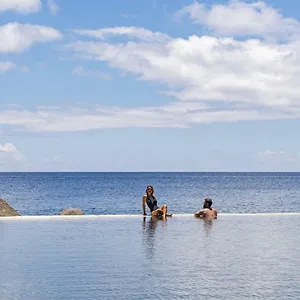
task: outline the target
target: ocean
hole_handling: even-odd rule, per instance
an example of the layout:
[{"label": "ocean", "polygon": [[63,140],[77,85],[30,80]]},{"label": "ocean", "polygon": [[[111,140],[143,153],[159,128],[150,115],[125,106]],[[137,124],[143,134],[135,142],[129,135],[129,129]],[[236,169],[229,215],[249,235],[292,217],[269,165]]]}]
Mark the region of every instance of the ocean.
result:
[{"label": "ocean", "polygon": [[[300,194],[300,173],[1,173],[0,178],[0,198],[4,198],[25,217],[0,217],[0,279],[0,300],[34,300],[155,299],[231,299],[235,300],[248,299],[300,299],[300,240],[299,236],[300,216],[299,198]],[[147,184],[153,184],[159,203],[166,202],[174,216],[164,221],[141,216],[141,201]],[[210,196],[219,212],[218,220],[209,221],[194,218],[192,213],[200,207],[205,196]],[[60,209],[71,206],[81,208],[86,216],[58,216]]]},{"label": "ocean", "polygon": [[4,199],[23,215],[56,215],[65,207],[80,207],[85,214],[142,214],[141,201],[147,185],[154,185],[155,194],[159,204],[167,204],[170,212],[175,213],[192,213],[201,208],[204,197],[212,197],[213,205],[220,213],[257,213],[300,212],[300,173],[0,173],[0,197]]}]

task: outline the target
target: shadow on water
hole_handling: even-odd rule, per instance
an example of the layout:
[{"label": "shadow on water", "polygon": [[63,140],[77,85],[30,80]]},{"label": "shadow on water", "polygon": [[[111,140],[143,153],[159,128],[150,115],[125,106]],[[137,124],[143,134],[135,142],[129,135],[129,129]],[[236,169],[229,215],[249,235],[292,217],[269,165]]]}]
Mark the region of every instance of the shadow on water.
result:
[{"label": "shadow on water", "polygon": [[145,242],[146,255],[147,259],[151,260],[154,258],[156,249],[156,230],[158,225],[162,226],[166,226],[167,220],[164,220],[153,217],[152,216],[148,222],[146,217],[144,217],[143,220],[144,244]]}]

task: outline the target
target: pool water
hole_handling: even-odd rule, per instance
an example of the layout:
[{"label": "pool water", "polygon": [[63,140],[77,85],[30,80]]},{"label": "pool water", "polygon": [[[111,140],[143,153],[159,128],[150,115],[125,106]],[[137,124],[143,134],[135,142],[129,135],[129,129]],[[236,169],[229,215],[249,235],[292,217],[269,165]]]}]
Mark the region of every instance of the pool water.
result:
[{"label": "pool water", "polygon": [[27,299],[33,300],[48,299],[80,300],[95,299],[300,299],[300,242],[298,229],[300,225],[300,214],[232,215],[219,215],[218,220],[208,221],[197,219],[190,215],[179,215],[164,221],[154,221],[150,217],[134,216],[115,217],[95,216],[43,218],[0,218],[0,236],[1,240],[0,253],[0,299],[10,300]]}]

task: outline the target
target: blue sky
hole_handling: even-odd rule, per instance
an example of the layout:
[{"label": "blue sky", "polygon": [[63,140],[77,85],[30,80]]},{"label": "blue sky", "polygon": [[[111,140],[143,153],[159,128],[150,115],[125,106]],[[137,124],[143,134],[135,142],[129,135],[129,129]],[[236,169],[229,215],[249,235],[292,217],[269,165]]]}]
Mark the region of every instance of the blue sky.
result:
[{"label": "blue sky", "polygon": [[300,151],[298,133],[300,126],[300,55],[300,4],[296,1],[244,1],[202,1],[172,0],[90,1],[48,0],[0,0],[0,171],[300,171]]}]

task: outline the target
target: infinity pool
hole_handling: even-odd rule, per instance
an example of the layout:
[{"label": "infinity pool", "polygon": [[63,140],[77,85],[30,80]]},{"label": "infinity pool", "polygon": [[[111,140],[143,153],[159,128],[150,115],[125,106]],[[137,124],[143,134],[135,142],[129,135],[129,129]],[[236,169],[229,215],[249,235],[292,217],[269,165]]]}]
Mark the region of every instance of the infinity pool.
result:
[{"label": "infinity pool", "polygon": [[91,216],[72,217],[0,218],[0,236],[1,240],[0,253],[0,299],[7,300],[43,300],[62,299],[66,300],[107,299],[291,299],[300,299],[300,237],[299,233],[300,215],[296,214],[266,215],[220,215],[218,219],[210,222],[197,219],[190,215],[179,215],[165,221],[153,221],[150,217],[134,216],[95,217]]}]

